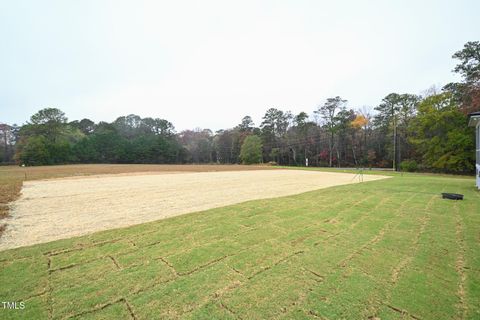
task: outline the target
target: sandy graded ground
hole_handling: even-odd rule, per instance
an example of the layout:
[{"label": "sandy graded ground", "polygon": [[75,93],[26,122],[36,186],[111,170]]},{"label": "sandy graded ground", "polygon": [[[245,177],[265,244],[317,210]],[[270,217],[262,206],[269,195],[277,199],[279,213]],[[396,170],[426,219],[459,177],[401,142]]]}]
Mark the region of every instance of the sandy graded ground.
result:
[{"label": "sandy graded ground", "polygon": [[[224,206],[251,200],[285,196],[327,187],[358,182],[353,174],[295,170],[261,170],[257,171],[194,172],[108,176],[97,176],[81,178],[67,178],[52,180],[28,181],[24,183],[21,197],[11,205],[11,216],[6,220],[7,228],[0,240],[0,250],[35,244],[82,235],[102,230],[127,226],[212,208]],[[364,175],[364,181],[379,180],[387,177],[381,176]]]}]

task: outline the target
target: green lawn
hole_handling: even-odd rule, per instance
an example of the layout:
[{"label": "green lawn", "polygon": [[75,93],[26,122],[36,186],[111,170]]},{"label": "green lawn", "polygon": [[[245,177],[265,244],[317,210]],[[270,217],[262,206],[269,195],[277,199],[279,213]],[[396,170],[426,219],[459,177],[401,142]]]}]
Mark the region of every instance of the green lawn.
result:
[{"label": "green lawn", "polygon": [[[1,319],[261,319],[480,319],[480,192],[475,190],[473,179],[439,176],[407,174],[380,181],[330,188],[282,198],[256,201],[172,218],[166,220],[13,250],[0,252],[0,301],[25,301],[25,310],[0,310]],[[440,194],[444,191],[466,194],[463,201],[442,200]]]}]

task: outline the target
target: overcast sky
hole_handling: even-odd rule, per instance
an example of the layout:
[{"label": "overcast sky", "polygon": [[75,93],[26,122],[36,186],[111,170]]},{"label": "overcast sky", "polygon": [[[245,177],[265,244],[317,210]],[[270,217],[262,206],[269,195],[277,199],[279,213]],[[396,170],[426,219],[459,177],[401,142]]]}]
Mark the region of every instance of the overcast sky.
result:
[{"label": "overcast sky", "polygon": [[266,109],[272,107],[311,114],[326,98],[338,95],[349,101],[349,107],[376,106],[389,92],[420,93],[433,85],[441,86],[459,78],[451,72],[455,64],[452,54],[462,48],[465,42],[480,39],[480,1],[439,0],[423,1],[299,1],[244,1],[132,1],[72,0],[46,1],[0,0],[0,122],[23,124],[34,113],[43,107],[57,107],[65,112],[69,120],[89,118],[95,121],[111,121],[119,116],[134,113],[144,117],[159,117],[171,121],[178,131],[196,127],[216,129],[233,127],[246,115],[250,115],[258,126]]}]

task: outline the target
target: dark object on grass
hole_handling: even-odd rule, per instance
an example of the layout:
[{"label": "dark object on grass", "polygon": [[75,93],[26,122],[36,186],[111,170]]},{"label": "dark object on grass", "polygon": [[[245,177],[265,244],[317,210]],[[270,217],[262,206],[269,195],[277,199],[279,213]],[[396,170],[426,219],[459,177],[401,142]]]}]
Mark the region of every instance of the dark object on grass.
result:
[{"label": "dark object on grass", "polygon": [[449,193],[442,193],[442,198],[444,199],[459,200],[463,200],[463,194]]}]

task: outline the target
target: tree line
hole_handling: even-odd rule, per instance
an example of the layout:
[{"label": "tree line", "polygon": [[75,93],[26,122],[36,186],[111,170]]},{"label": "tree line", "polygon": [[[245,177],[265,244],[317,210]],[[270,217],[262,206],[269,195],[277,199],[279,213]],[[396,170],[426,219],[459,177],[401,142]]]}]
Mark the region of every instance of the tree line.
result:
[{"label": "tree line", "polygon": [[338,96],[329,98],[315,109],[311,115],[304,112],[296,114],[276,108],[268,108],[258,126],[254,124],[250,116],[246,116],[233,128],[213,132],[208,129],[186,130],[177,133],[173,124],[167,120],[159,118],[145,118],[132,114],[120,117],[112,122],[95,122],[89,119],[69,121],[64,113],[56,108],[45,108],[32,115],[29,122],[21,126],[0,124],[0,158],[5,163],[16,163],[28,165],[42,165],[76,163],[272,163],[281,165],[347,167],[390,167],[396,170],[465,173],[474,171],[474,130],[467,126],[469,112],[480,110],[480,41],[466,43],[463,49],[452,56],[459,61],[454,70],[463,77],[461,82],[448,84],[440,90],[433,88],[420,95],[405,93],[392,93],[385,96],[377,106],[357,108],[350,106],[347,100]]}]

